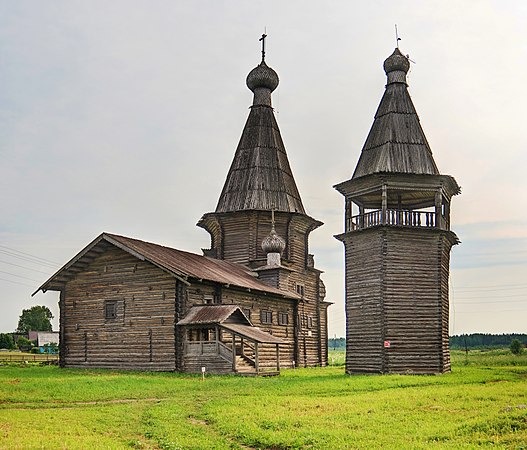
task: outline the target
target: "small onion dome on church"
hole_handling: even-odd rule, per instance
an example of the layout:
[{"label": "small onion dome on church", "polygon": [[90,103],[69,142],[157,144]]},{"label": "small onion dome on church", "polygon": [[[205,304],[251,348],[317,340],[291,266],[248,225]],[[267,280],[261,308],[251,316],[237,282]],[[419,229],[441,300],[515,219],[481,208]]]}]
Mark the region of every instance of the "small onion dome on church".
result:
[{"label": "small onion dome on church", "polygon": [[286,245],[285,240],[280,237],[276,232],[273,226],[269,234],[262,242],[261,246],[263,250],[266,254],[272,253],[276,253],[281,254],[284,250]]},{"label": "small onion dome on church", "polygon": [[249,89],[254,93],[257,88],[268,88],[271,92],[276,89],[279,83],[279,78],[276,72],[272,68],[268,67],[266,63],[263,61],[249,73],[246,80],[246,83]]},{"label": "small onion dome on church", "polygon": [[387,74],[394,71],[401,71],[405,73],[409,71],[410,67],[410,63],[407,57],[402,54],[397,47],[392,54],[384,62],[384,69]]}]

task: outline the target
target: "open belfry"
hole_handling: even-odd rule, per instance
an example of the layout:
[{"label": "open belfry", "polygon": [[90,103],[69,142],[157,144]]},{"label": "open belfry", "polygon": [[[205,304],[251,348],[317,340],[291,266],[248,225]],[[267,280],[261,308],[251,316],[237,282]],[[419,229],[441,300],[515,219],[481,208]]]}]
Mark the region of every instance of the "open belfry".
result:
[{"label": "open belfry", "polygon": [[410,67],[409,59],[397,49],[383,62],[388,82],[352,178],[334,186],[345,198],[345,232],[335,237],[344,243],[345,251],[346,314],[347,322],[346,373],[406,373],[429,374],[450,372],[449,333],[449,264],[451,247],[459,242],[455,233],[450,230],[450,206],[452,197],[460,193],[460,187],[452,176],[440,174],[408,91],[406,76]]}]

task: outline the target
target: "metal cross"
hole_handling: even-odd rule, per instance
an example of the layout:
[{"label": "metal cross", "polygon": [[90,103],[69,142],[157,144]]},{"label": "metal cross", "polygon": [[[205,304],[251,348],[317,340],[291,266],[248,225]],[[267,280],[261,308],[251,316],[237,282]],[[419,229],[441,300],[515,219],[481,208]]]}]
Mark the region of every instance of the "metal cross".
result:
[{"label": "metal cross", "polygon": [[268,36],[264,33],[259,40],[260,41],[262,41],[262,52],[261,50],[262,56],[262,61],[266,60],[265,59],[265,38]]}]

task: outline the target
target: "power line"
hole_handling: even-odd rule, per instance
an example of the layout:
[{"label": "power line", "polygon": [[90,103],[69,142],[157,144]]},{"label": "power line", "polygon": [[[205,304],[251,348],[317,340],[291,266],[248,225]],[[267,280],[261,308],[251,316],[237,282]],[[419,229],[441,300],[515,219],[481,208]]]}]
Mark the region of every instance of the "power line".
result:
[{"label": "power line", "polygon": [[502,295],[498,295],[498,294],[487,296],[483,295],[475,296],[459,296],[458,295],[457,300],[482,299],[489,299],[504,298],[508,298],[523,297],[527,298],[527,292],[522,294]]},{"label": "power line", "polygon": [[502,310],[504,309],[496,310],[488,310],[474,309],[476,310],[466,311],[457,311],[456,314],[471,314],[488,313],[492,313],[513,312],[520,312],[527,311],[527,309],[514,309]]},{"label": "power line", "polygon": [[28,257],[4,250],[0,248],[0,253],[2,253],[8,256],[20,259],[21,260],[34,264],[42,266],[46,266],[51,268],[55,268],[59,265],[58,264],[47,262],[40,261],[35,259],[31,257]]},{"label": "power line", "polygon": [[0,245],[0,247],[8,250],[12,252],[18,253],[27,257],[33,258],[33,259],[42,261],[42,262],[56,266],[60,264],[57,262],[45,259],[35,255],[17,250],[3,245]]},{"label": "power line", "polygon": [[23,283],[6,279],[0,278],[1,281],[3,281],[7,282],[24,286],[32,288],[34,288],[34,285],[30,285],[26,283]]},{"label": "power line", "polygon": [[24,266],[9,262],[4,260],[0,260],[0,263],[2,263],[17,267],[22,268],[27,270],[31,270],[37,272],[47,275],[51,275],[51,272],[47,272],[41,271],[40,270]]},{"label": "power line", "polygon": [[38,283],[38,281],[33,279],[22,276],[15,274],[9,272],[3,271],[0,270],[0,274],[1,273],[9,275],[20,278],[24,279]]},{"label": "power line", "polygon": [[474,305],[483,304],[500,303],[504,304],[513,303],[522,303],[526,301],[524,300],[509,300],[505,301],[497,300],[493,300],[495,301],[475,302],[461,302],[457,301],[456,304],[467,304]]},{"label": "power line", "polygon": [[523,283],[521,284],[506,284],[494,285],[466,286],[460,286],[456,287],[456,290],[475,289],[481,289],[496,288],[500,288],[505,286],[510,287],[527,287],[527,284]]}]

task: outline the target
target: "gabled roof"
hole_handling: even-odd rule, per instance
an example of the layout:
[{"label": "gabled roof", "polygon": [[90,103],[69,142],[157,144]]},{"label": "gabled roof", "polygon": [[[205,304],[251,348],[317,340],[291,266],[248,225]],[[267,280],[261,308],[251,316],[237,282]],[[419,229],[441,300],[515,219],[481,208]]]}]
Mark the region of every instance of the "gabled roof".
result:
[{"label": "gabled roof", "polygon": [[233,316],[233,314],[238,313],[236,319],[243,324],[251,326],[252,324],[239,307],[235,305],[202,305],[191,307],[189,311],[185,317],[176,324],[179,325],[196,325],[217,324],[221,324],[223,323]]},{"label": "gabled roof", "polygon": [[388,79],[385,92],[375,115],[375,119],[365,143],[359,160],[352,178],[356,178],[377,173],[422,174],[439,175],[439,171],[432,156],[432,152],[426,138],[408,91],[406,81],[406,74],[409,68],[408,59],[396,48],[392,55],[385,61],[384,66]]},{"label": "gabled roof", "polygon": [[271,104],[271,93],[278,84],[278,75],[262,61],[247,77],[247,85],[254,93],[254,101],[242,134],[216,208],[216,213],[230,212],[244,210],[273,210],[306,214],[290,167],[285,148]]},{"label": "gabled roof", "polygon": [[48,290],[60,290],[66,281],[79,272],[97,256],[104,252],[108,246],[115,246],[129,253],[142,261],[147,261],[186,283],[189,278],[214,282],[291,298],[299,298],[296,294],[284,292],[265,284],[257,279],[257,274],[241,265],[199,255],[123,236],[107,233],[102,233],[40,287],[33,295],[40,290],[44,292]]},{"label": "gabled roof", "polygon": [[218,325],[225,329],[260,343],[285,344],[285,341],[253,326],[249,320],[238,306],[234,305],[205,305],[201,306],[195,306],[191,308],[185,317],[176,324],[180,326],[197,325]]}]

